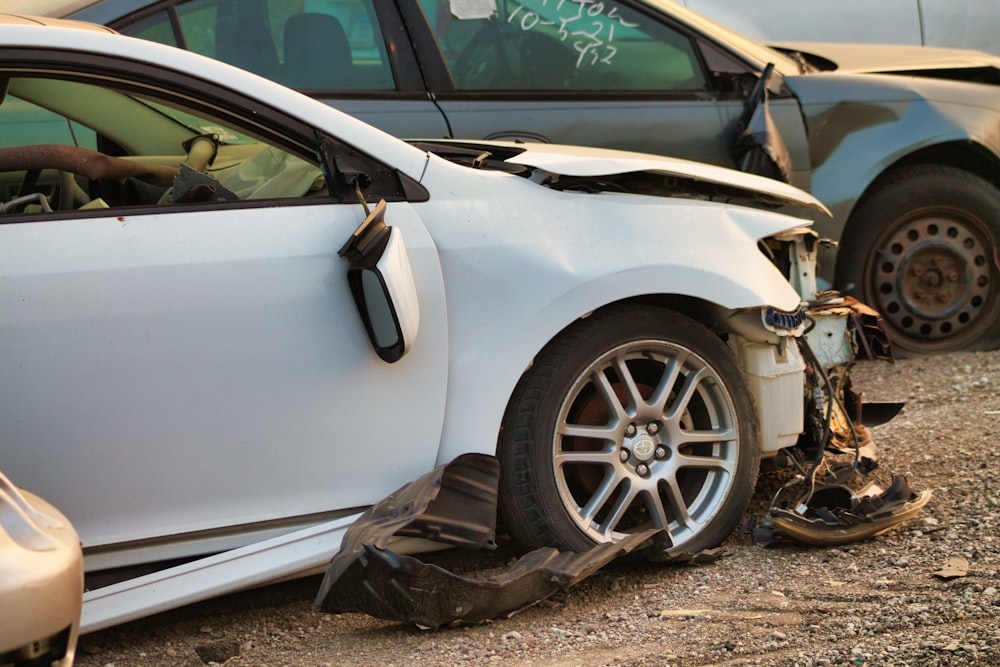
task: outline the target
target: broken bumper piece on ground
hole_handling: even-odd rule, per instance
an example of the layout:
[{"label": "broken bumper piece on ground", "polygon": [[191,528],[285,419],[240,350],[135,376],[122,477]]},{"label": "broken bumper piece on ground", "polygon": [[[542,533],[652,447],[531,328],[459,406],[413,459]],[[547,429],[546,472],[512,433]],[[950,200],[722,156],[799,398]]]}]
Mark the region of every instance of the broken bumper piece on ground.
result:
[{"label": "broken bumper piece on ground", "polygon": [[809,544],[823,546],[846,544],[884,533],[912,518],[930,499],[932,491],[913,492],[904,476],[894,474],[891,486],[885,491],[873,483],[858,492],[838,484],[818,486],[804,507],[794,509],[772,508],[768,521],[774,533]]},{"label": "broken bumper piece on ground", "polygon": [[476,579],[455,574],[435,565],[425,563],[415,558],[372,547],[366,547],[364,553],[353,561],[342,577],[330,584],[320,604],[323,610],[333,612],[362,612],[378,618],[412,623],[425,628],[437,628],[457,622],[472,623],[488,619],[509,616],[583,580],[614,559],[649,543],[657,529],[630,535],[620,542],[600,544],[583,553],[560,552],[552,548],[540,548],[525,555],[501,575],[487,579]]},{"label": "broken bumper piece on ground", "polygon": [[619,542],[598,545],[583,553],[563,553],[551,548],[540,548],[525,555],[503,574],[484,580],[460,576],[412,557],[399,555],[386,548],[393,536],[417,536],[468,548],[494,548],[498,466],[495,457],[469,454],[436,469],[379,502],[354,523],[345,536],[342,550],[333,558],[316,600],[319,607],[328,612],[360,612],[384,619],[413,623],[421,627],[436,628],[456,622],[473,622],[510,615],[580,581],[618,557],[648,545],[660,550],[665,534],[658,529],[630,535]]},{"label": "broken bumper piece on ground", "polygon": [[[645,548],[647,560],[682,563],[706,563],[720,558],[719,549],[699,554],[669,554],[669,539],[664,531],[654,529],[630,535],[619,542],[600,544],[583,553],[567,553],[544,547],[526,554],[501,574],[488,578],[465,577],[387,548],[392,538],[415,537],[469,549],[495,548],[496,509],[499,466],[495,457],[470,453],[428,473],[374,505],[349,527],[338,554],[332,559],[315,601],[319,608],[330,613],[358,612],[428,628],[507,617],[579,582],[622,555]],[[770,540],[777,534],[814,545],[835,545],[857,541],[887,531],[915,515],[930,500],[930,491],[913,492],[903,476],[896,476],[886,492],[872,483],[858,494],[842,484],[822,484],[794,511],[774,507],[766,522]]]}]

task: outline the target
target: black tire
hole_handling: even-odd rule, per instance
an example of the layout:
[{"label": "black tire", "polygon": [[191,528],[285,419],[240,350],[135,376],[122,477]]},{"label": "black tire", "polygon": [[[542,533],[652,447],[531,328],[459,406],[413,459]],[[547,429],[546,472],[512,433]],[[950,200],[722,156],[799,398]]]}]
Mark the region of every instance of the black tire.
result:
[{"label": "black tire", "polygon": [[[576,323],[551,342],[539,355],[516,389],[505,416],[498,449],[501,464],[500,511],[513,537],[527,547],[551,546],[576,552],[651,527],[664,527],[670,533],[673,551],[691,552],[716,546],[734,531],[753,493],[760,460],[760,438],[757,412],[745,379],[728,348],[705,327],[679,314],[651,307],[610,307]],[[663,401],[647,401],[657,394],[657,388],[669,388]],[[691,435],[713,431],[703,442],[692,442]]]},{"label": "black tire", "polygon": [[1000,315],[1000,273],[996,264],[997,241],[1000,236],[1000,191],[990,183],[966,171],[949,166],[923,164],[901,168],[874,185],[855,209],[838,257],[837,274],[841,285],[854,284],[853,293],[882,314],[891,341],[905,353],[932,354],[995,346]]}]

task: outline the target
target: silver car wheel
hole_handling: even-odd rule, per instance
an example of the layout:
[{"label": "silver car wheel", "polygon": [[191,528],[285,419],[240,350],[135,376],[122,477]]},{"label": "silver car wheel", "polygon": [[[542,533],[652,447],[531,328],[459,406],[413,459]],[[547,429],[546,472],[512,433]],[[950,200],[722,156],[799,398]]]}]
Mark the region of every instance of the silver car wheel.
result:
[{"label": "silver car wheel", "polygon": [[551,546],[579,551],[650,528],[661,528],[670,539],[670,551],[697,551],[719,545],[736,527],[753,492],[760,456],[759,418],[749,387],[732,354],[720,338],[698,322],[676,312],[650,306],[624,305],[605,308],[568,328],[540,352],[513,394],[504,421],[498,449],[501,465],[500,509],[510,533],[527,547]]},{"label": "silver car wheel", "polygon": [[739,434],[732,398],[714,370],[690,349],[663,341],[645,340],[618,346],[589,365],[574,382],[560,410],[557,429],[552,444],[560,499],[579,527],[596,542],[612,541],[643,526],[666,528],[676,549],[698,534],[719,511],[731,489],[738,460]]}]

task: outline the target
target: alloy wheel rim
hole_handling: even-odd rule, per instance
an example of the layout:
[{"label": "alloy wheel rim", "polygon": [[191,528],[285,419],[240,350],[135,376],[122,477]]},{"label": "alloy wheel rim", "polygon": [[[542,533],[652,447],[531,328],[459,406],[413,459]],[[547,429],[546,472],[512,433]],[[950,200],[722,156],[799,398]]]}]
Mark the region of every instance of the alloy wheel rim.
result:
[{"label": "alloy wheel rim", "polygon": [[577,526],[595,542],[613,541],[628,533],[654,527],[666,529],[676,550],[694,538],[718,515],[731,492],[739,460],[740,434],[733,400],[724,383],[708,363],[688,348],[662,341],[646,340],[619,345],[591,363],[577,377],[562,404],[552,444],[557,488],[564,507]]}]

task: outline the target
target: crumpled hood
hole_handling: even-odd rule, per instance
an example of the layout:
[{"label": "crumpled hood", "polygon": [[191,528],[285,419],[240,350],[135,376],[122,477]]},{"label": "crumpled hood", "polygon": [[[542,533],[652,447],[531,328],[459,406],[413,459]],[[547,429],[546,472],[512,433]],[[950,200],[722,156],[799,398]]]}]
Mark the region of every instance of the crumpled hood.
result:
[{"label": "crumpled hood", "polygon": [[[1000,72],[1000,57],[984,52],[973,50],[905,45],[859,44],[812,42],[783,42],[770,45],[783,52],[797,52],[802,54],[813,64],[823,70],[834,70],[839,73],[890,73],[925,72],[929,70],[950,70],[991,69]],[[823,63],[814,57],[829,61]]]},{"label": "crumpled hood", "polygon": [[[715,185],[752,195],[757,194],[771,203],[801,206],[832,215],[823,204],[809,193],[783,182],[713,165],[649,154],[598,148],[541,143],[524,143],[493,141],[481,141],[421,140],[418,145],[449,159],[449,147],[461,150],[490,151],[506,164],[535,168],[559,176],[586,178],[606,177],[624,174],[649,173]],[[434,145],[442,147],[440,151],[432,149]]]},{"label": "crumpled hood", "polygon": [[532,143],[520,154],[505,161],[512,163],[526,165],[564,176],[605,176],[624,173],[645,172],[695,180],[763,194],[786,203],[808,207],[831,215],[828,209],[818,200],[808,193],[784,182],[726,168],[680,159],[623,151],[551,144]]}]

